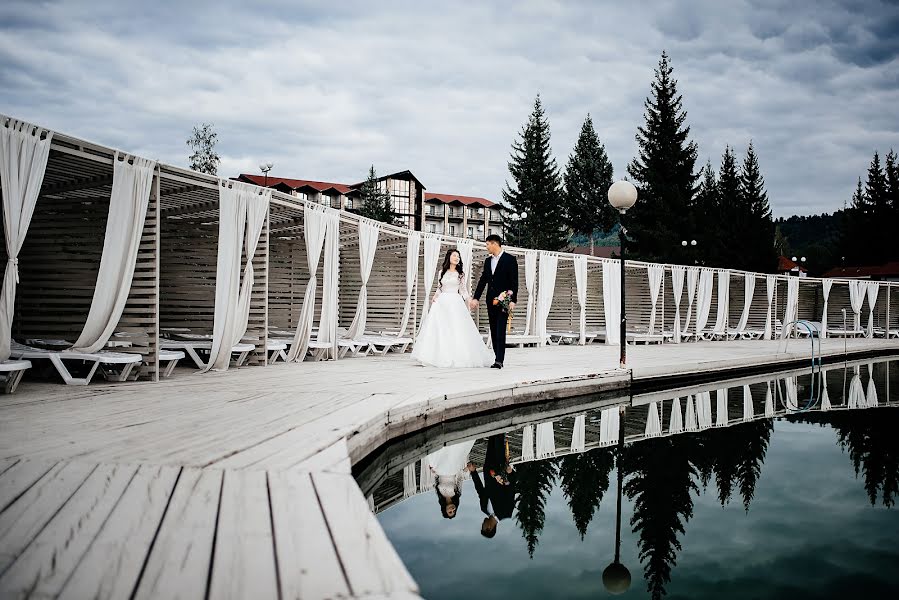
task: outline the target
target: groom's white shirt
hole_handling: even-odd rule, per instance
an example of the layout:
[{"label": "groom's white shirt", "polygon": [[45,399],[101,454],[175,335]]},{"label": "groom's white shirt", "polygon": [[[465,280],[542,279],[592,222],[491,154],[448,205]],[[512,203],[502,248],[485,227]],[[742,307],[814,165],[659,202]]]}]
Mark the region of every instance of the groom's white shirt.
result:
[{"label": "groom's white shirt", "polygon": [[503,253],[502,249],[499,253],[491,257],[491,273],[494,274],[500,257]]}]

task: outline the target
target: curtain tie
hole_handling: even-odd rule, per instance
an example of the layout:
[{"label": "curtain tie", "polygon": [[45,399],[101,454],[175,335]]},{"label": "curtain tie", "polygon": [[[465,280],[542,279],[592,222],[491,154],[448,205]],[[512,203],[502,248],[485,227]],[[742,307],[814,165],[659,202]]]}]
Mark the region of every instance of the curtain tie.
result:
[{"label": "curtain tie", "polygon": [[19,284],[19,272],[18,268],[19,260],[17,257],[10,257],[7,262],[12,264],[15,280],[16,284]]}]

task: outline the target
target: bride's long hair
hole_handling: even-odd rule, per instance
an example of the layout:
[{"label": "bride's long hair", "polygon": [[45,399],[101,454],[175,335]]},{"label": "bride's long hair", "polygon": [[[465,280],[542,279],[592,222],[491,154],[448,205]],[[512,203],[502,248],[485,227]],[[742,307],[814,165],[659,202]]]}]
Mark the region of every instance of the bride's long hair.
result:
[{"label": "bride's long hair", "polygon": [[464,277],[464,269],[461,254],[457,248],[452,248],[446,254],[443,262],[438,284],[450,267],[450,259],[453,253],[457,253],[459,256],[459,262],[456,266],[456,270],[458,273],[460,278]]},{"label": "bride's long hair", "polygon": [[[442,516],[447,519],[453,519],[458,513],[459,504],[461,495],[461,491],[457,486],[454,496],[451,498],[444,497],[435,487]],[[450,503],[454,504],[456,511],[451,515],[448,513],[447,508]]]}]

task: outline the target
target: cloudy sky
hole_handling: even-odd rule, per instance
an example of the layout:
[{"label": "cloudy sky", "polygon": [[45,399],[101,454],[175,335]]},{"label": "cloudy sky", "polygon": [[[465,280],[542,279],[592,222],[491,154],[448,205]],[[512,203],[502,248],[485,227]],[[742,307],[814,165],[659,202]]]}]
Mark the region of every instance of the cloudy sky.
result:
[{"label": "cloudy sky", "polygon": [[756,145],[775,215],[810,214],[841,208],[875,152],[899,147],[899,6],[895,1],[855,0],[802,2],[693,0],[676,2],[412,2],[182,1],[130,2],[101,0],[61,2],[4,0],[0,5],[0,111],[60,131],[177,165],[187,165],[186,140],[194,123],[212,122],[219,134],[223,176],[256,171],[261,160],[274,162],[273,175],[350,183],[361,180],[372,162],[381,174],[410,168],[431,191],[500,198],[510,148],[540,92],[552,127],[553,152],[564,166],[586,113],[590,113],[619,177],[637,150],[634,135],[643,118],[643,103],[662,49],[670,54],[703,164],[709,157],[716,166],[727,143],[742,156],[751,138]]}]

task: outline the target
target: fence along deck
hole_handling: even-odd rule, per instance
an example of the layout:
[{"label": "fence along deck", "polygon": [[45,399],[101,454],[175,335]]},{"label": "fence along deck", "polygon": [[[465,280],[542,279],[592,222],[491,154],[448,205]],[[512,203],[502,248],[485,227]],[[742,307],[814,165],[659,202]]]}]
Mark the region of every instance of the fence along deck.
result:
[{"label": "fence along deck", "polygon": [[[54,137],[41,195],[20,256],[21,285],[12,333],[18,340],[34,337],[72,339],[79,334],[89,310],[101,254],[112,179],[113,150],[59,134]],[[160,164],[156,171],[133,282],[118,330],[137,334],[135,346],[126,350],[146,356],[142,377],[158,378],[157,356],[159,328],[184,327],[199,333],[212,333],[218,234],[218,178]],[[291,330],[296,325],[308,276],[303,235],[303,207],[307,202],[276,191],[254,260],[255,278],[247,336],[259,339],[252,363],[263,365],[269,325]],[[370,281],[367,330],[397,331],[401,321],[405,294],[405,230],[383,224]],[[354,316],[360,284],[356,215],[341,211],[339,325],[347,327]],[[547,329],[577,332],[580,313],[571,255],[561,254]],[[651,308],[645,262],[627,263],[628,329],[646,331]],[[603,309],[601,260],[588,256],[586,320],[588,331],[606,327]],[[899,328],[899,282],[881,282],[874,314],[875,327]],[[821,279],[801,278],[798,318],[820,321],[823,308]],[[675,312],[670,265],[665,265],[665,275],[656,310],[656,327],[673,332]],[[828,326],[842,326],[842,309],[847,309],[849,326],[853,322],[847,280],[834,280],[828,304]],[[764,330],[767,312],[766,277],[758,273],[747,328]],[[727,326],[736,326],[743,309],[743,272],[732,271]],[[408,334],[417,330],[426,296],[422,246]],[[506,248],[519,258],[520,295],[512,332],[523,333],[526,299],[524,249]],[[771,320],[784,318],[788,278],[777,275]],[[476,243],[469,271],[474,287],[487,254],[482,243]],[[713,328],[717,319],[718,289],[716,276],[706,330]],[[486,297],[474,319],[483,332],[487,332]],[[441,260],[445,251],[459,243],[456,238],[442,237]],[[688,306],[686,285],[681,298],[681,319],[685,321]],[[315,312],[320,315],[322,260]],[[868,308],[866,299],[860,320],[863,328],[867,326]],[[695,331],[695,302],[688,331]],[[539,294],[539,272],[534,289],[535,304]]]}]

